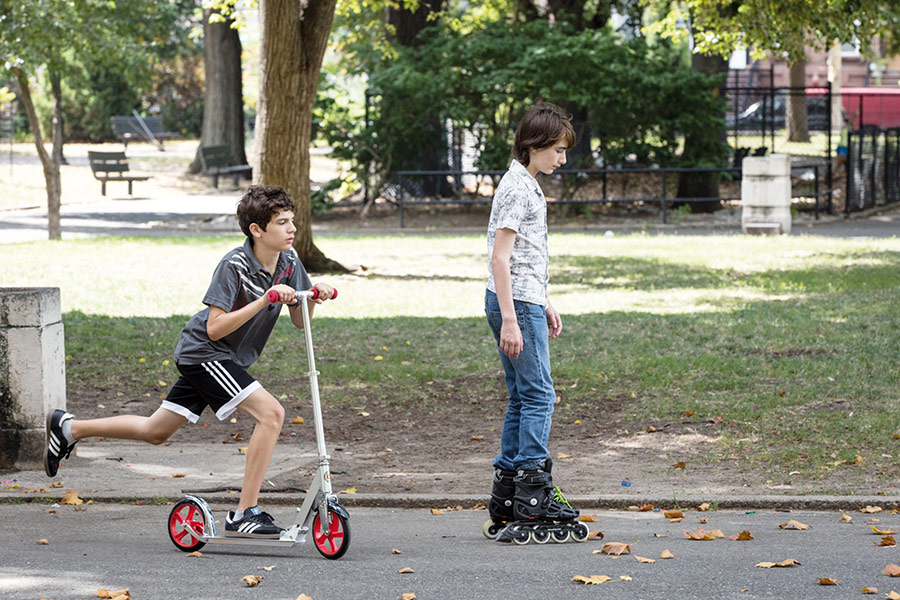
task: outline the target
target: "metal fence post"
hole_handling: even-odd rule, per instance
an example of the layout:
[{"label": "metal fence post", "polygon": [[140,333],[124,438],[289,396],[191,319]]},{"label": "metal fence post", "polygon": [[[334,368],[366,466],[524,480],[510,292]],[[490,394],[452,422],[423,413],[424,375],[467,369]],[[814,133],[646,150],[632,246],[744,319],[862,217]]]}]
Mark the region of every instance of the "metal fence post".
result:
[{"label": "metal fence post", "polygon": [[662,188],[661,203],[663,224],[667,224],[667,171],[663,169],[662,174]]}]

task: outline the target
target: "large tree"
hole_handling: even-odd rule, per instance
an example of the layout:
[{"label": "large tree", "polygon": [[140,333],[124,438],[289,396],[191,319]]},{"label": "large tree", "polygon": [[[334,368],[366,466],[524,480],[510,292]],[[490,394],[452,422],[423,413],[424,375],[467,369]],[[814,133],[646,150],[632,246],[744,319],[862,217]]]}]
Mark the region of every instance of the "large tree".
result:
[{"label": "large tree", "polygon": [[330,34],[336,0],[260,0],[261,45],[260,86],[256,127],[256,146],[258,170],[255,177],[260,184],[281,185],[295,200],[295,224],[297,228],[294,247],[307,269],[314,271],[333,271],[346,270],[342,265],[326,257],[314,244],[311,223],[310,154],[312,113],[322,61]]},{"label": "large tree", "polygon": [[[230,164],[238,165],[247,163],[245,147],[243,97],[241,59],[242,47],[239,33],[231,16],[223,16],[217,11],[206,9],[203,14],[204,58],[205,87],[200,146],[224,145],[228,147]],[[199,146],[197,153],[188,170],[192,173],[198,173],[201,169]]]}]

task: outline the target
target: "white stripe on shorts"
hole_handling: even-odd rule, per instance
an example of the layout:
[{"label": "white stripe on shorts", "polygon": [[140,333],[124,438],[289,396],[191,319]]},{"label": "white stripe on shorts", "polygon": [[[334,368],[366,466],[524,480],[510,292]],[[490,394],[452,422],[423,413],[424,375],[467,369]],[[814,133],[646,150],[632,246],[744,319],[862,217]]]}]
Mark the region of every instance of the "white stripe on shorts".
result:
[{"label": "white stripe on shorts", "polygon": [[253,392],[262,387],[258,381],[253,381],[251,384],[219,409],[216,413],[216,417],[220,420],[224,420],[233,413],[241,402]]},{"label": "white stripe on shorts", "polygon": [[241,392],[241,388],[226,369],[217,361],[201,363],[204,368],[219,384],[226,392],[233,397]]}]

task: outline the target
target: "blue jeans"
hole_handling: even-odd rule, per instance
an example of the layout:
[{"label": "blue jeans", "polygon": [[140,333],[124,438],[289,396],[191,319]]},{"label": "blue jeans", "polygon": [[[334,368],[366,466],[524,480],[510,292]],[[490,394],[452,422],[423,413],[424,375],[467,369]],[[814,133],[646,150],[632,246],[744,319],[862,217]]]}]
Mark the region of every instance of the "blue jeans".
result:
[{"label": "blue jeans", "polygon": [[550,368],[548,336],[549,332],[544,306],[514,300],[517,321],[523,338],[523,349],[515,360],[499,351],[499,346],[502,318],[496,294],[486,289],[485,302],[485,311],[489,325],[498,344],[498,350],[505,373],[505,380],[509,395],[509,401],[501,437],[501,453],[492,461],[495,467],[508,470],[531,469],[541,468],[549,453],[547,446],[556,396]]}]

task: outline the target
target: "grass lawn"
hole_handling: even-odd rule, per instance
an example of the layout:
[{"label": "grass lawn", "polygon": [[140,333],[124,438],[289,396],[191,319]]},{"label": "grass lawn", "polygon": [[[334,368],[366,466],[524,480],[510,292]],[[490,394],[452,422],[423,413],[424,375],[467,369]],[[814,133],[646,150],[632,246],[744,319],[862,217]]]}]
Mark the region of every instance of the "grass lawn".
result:
[{"label": "grass lawn", "polygon": [[[875,480],[897,480],[900,448],[897,414],[900,377],[900,239],[844,240],[807,236],[775,237],[600,236],[551,234],[551,301],[563,316],[564,334],[550,345],[559,402],[554,422],[615,434],[678,423],[718,423],[720,435],[705,461],[733,460],[759,473],[797,473],[808,481],[864,470]],[[483,236],[324,236],[317,241],[326,254],[347,264],[365,265],[357,274],[323,278],[340,289],[340,299],[318,308],[313,331],[328,402],[403,410],[407,407],[445,411],[454,394],[475,397],[496,388],[500,367],[481,309],[486,274]],[[240,240],[231,236],[193,239],[93,239],[0,246],[0,279],[4,286],[60,286],[62,293],[70,390],[89,389],[111,402],[117,394],[158,396],[173,379],[172,351],[186,318],[198,309],[216,261]],[[263,373],[275,395],[291,398],[303,367],[302,340],[283,317],[254,372]]]}]

